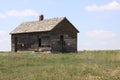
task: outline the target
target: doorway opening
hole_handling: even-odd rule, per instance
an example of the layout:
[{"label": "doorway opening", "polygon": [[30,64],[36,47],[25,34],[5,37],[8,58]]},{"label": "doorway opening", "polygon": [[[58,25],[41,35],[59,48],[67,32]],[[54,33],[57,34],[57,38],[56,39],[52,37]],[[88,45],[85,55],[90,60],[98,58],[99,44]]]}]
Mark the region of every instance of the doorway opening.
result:
[{"label": "doorway opening", "polygon": [[38,41],[39,41],[39,45],[37,46],[41,47],[41,38],[39,38]]},{"label": "doorway opening", "polygon": [[64,36],[62,35],[60,35],[60,50],[61,52],[65,52],[65,45]]}]

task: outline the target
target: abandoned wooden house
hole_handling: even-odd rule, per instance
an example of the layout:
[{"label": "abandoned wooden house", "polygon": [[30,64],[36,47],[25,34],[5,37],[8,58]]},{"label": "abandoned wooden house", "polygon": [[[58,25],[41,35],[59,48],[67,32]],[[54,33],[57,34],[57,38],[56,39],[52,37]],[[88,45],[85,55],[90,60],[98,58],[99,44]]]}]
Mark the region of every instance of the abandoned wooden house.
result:
[{"label": "abandoned wooden house", "polygon": [[45,20],[43,15],[41,15],[40,17],[39,15],[39,20],[37,21],[25,22],[21,24],[17,27],[10,33],[11,35],[11,50],[15,52],[18,51],[32,51],[49,52],[76,52],[77,50],[77,33],[79,32],[69,21],[66,17],[58,18],[46,19]]}]

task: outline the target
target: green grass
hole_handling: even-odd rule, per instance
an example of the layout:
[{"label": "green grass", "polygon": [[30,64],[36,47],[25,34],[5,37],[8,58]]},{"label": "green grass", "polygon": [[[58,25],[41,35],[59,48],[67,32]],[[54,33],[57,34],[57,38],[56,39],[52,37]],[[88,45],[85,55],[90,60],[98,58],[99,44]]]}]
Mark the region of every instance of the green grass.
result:
[{"label": "green grass", "polygon": [[36,53],[30,52],[16,53],[4,52],[0,52],[0,80],[120,80],[120,51],[118,50],[111,51],[113,50],[109,51],[81,51],[78,53],[61,54]]}]

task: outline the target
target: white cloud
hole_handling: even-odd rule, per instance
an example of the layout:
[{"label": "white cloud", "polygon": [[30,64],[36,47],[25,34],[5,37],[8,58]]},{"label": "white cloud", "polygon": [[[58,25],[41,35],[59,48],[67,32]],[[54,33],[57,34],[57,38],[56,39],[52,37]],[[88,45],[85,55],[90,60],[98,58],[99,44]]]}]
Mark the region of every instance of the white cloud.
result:
[{"label": "white cloud", "polygon": [[79,42],[78,40],[78,49],[81,50],[111,50],[109,49],[113,50],[116,49],[120,49],[119,40],[120,42],[119,34],[118,36],[115,32],[106,30],[91,30],[93,31],[88,31],[85,35],[80,38],[78,38]]},{"label": "white cloud", "polygon": [[6,15],[4,15],[0,13],[0,18],[6,18]]},{"label": "white cloud", "polygon": [[8,11],[4,13],[0,13],[0,18],[15,17],[21,17],[34,16],[38,16],[38,13],[36,11],[29,9],[27,9],[22,11],[12,10]]},{"label": "white cloud", "polygon": [[11,41],[10,40],[10,36],[8,32],[6,31],[0,30],[0,51],[10,51],[10,45]]},{"label": "white cloud", "polygon": [[88,11],[107,11],[105,10],[109,11],[116,10],[120,10],[120,3],[116,2],[118,1],[113,1],[113,2],[103,5],[100,6],[96,5],[91,5],[84,8]]},{"label": "white cloud", "polygon": [[107,39],[116,37],[116,34],[115,33],[111,31],[99,30],[95,30],[93,31],[87,32],[87,36],[94,38]]}]

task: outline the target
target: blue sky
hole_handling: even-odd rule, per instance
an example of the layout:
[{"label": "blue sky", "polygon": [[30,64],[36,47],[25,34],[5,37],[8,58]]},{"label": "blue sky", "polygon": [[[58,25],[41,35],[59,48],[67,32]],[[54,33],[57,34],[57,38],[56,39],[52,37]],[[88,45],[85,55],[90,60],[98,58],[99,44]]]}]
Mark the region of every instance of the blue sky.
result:
[{"label": "blue sky", "polygon": [[78,50],[92,50],[115,49],[120,49],[120,42],[119,44],[120,38],[120,0],[70,0],[72,1],[68,0],[44,0],[0,0],[0,51],[10,51],[11,49],[11,39],[9,34],[12,30],[23,22],[30,21],[34,21],[38,20],[38,16],[42,14],[44,14],[45,19],[59,17],[67,17],[68,19],[80,32],[78,35]]}]

